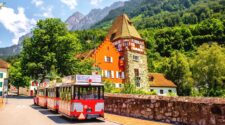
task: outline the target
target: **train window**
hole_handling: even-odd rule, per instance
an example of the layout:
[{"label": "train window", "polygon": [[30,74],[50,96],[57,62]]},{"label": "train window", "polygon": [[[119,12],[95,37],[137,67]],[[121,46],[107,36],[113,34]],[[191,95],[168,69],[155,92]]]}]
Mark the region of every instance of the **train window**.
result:
[{"label": "train window", "polygon": [[79,91],[78,92],[79,96],[78,99],[87,99],[91,100],[98,99],[102,99],[104,95],[103,96],[103,91],[102,87],[88,86],[82,86],[84,87],[79,87]]},{"label": "train window", "polygon": [[47,96],[47,89],[44,90],[44,95]]},{"label": "train window", "polygon": [[99,94],[98,99],[104,99],[104,88],[102,87],[98,87],[98,96]]},{"label": "train window", "polygon": [[78,99],[78,87],[76,86],[74,86],[74,93],[73,91],[74,95],[73,93],[74,97],[72,98],[77,99]]}]

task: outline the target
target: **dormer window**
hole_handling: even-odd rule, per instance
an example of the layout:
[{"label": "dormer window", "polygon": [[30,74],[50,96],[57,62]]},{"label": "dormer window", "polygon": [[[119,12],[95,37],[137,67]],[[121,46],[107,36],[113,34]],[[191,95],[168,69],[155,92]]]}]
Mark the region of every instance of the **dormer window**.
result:
[{"label": "dormer window", "polygon": [[153,75],[152,77],[151,75],[149,78],[149,81],[153,81],[154,79]]},{"label": "dormer window", "polygon": [[117,33],[113,33],[110,38],[111,41],[115,38],[116,34]]},{"label": "dormer window", "polygon": [[128,20],[128,24],[130,25],[134,24],[132,22]]}]

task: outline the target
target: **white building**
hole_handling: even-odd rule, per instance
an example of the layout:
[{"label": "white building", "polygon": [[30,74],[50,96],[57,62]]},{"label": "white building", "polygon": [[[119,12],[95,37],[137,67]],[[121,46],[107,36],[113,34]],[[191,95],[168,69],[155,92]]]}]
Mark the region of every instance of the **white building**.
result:
[{"label": "white building", "polygon": [[149,76],[150,87],[150,91],[156,91],[157,95],[161,95],[165,96],[169,94],[170,93],[172,93],[177,95],[177,91],[176,87],[177,87],[173,82],[167,79],[166,79],[164,75],[160,73],[150,73]]},{"label": "white building", "polygon": [[29,96],[35,96],[35,91],[36,91],[38,86],[38,82],[33,81],[29,82],[31,83],[29,89]]},{"label": "white building", "polygon": [[8,72],[9,64],[6,62],[0,59],[0,97],[2,97],[5,91],[6,92],[7,91],[8,81]]}]

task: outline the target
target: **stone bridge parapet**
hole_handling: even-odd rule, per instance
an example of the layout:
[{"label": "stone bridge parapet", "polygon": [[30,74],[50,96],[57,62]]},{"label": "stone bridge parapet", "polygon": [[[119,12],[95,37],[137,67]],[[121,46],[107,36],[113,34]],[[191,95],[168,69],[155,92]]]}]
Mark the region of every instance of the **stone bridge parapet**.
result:
[{"label": "stone bridge parapet", "polygon": [[139,118],[159,121],[181,125],[225,125],[225,98],[215,98],[193,97],[167,97],[163,96],[143,95],[120,94],[105,94],[105,112],[112,113],[126,116]]}]

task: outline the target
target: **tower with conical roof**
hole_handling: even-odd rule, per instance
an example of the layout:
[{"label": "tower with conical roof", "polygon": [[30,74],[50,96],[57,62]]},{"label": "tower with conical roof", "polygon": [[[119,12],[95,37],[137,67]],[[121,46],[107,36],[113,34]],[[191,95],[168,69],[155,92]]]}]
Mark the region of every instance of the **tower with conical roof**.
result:
[{"label": "tower with conical roof", "polygon": [[[120,53],[119,62],[121,69],[123,69],[125,73],[125,81],[128,83],[133,83],[135,84],[137,88],[143,88],[148,89],[148,79],[147,58],[145,50],[145,42],[139,34],[130,20],[126,14],[122,14],[115,19],[107,35],[107,36],[113,43],[119,53]],[[124,63],[120,63],[120,62],[122,62]]]}]

